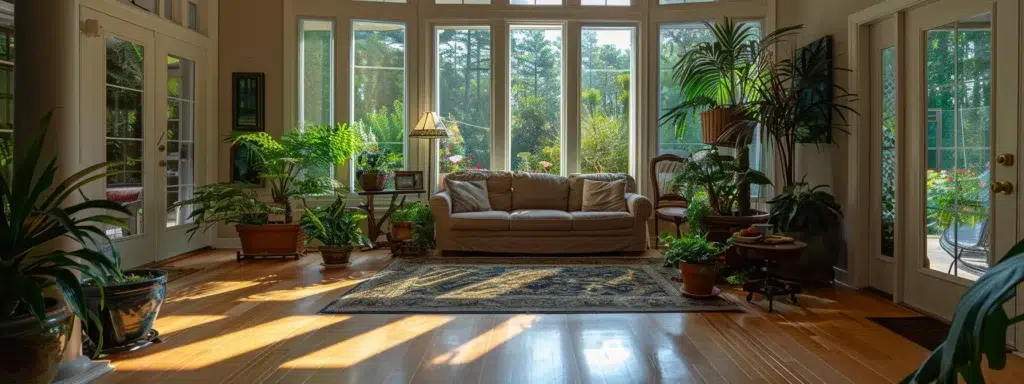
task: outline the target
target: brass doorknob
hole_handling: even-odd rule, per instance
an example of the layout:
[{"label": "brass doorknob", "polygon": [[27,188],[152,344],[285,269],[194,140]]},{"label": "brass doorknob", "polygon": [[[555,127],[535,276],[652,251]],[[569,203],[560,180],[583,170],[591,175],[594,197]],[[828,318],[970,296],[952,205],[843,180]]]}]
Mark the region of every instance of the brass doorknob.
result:
[{"label": "brass doorknob", "polygon": [[1013,154],[1008,153],[1004,153],[997,156],[997,164],[1008,167],[1014,165],[1015,158]]},{"label": "brass doorknob", "polygon": [[157,150],[160,152],[164,152],[166,148],[165,145],[162,144],[158,146]]},{"label": "brass doorknob", "polygon": [[166,160],[159,160],[158,163],[158,165],[162,167],[166,167],[167,163]]},{"label": "brass doorknob", "polygon": [[1009,195],[1013,193],[1014,187],[1012,183],[1007,181],[998,181],[992,183],[991,190],[994,193],[1000,193],[1005,195]]}]

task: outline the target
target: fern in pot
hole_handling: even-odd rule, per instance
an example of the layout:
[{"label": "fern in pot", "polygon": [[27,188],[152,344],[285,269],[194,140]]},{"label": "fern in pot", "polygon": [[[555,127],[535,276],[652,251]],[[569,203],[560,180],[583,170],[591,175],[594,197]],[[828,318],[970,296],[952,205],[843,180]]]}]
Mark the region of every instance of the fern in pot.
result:
[{"label": "fern in pot", "polygon": [[[50,120],[49,115],[42,121],[40,137],[27,148],[22,161],[15,161],[12,169],[5,166],[0,178],[0,303],[0,383],[52,383],[76,316],[88,330],[97,329],[102,326],[95,312],[91,311],[78,275],[103,283],[111,276],[120,276],[117,251],[104,229],[112,227],[126,228],[126,220],[111,215],[116,212],[126,216],[131,213],[119,203],[107,200],[72,201],[84,186],[118,173],[106,171],[111,164],[105,163],[88,167],[62,180],[56,180],[57,166],[55,157],[39,169],[46,129]],[[108,246],[112,251],[106,253],[96,250]]]},{"label": "fern in pot", "polygon": [[706,297],[714,295],[714,286],[719,270],[725,266],[725,254],[730,245],[708,240],[706,235],[696,230],[692,230],[680,237],[676,237],[666,233],[661,235],[661,242],[666,245],[665,258],[665,267],[679,267],[683,286],[683,293],[695,297]]},{"label": "fern in pot", "polygon": [[324,245],[319,247],[324,266],[328,268],[343,267],[348,266],[352,251],[356,246],[371,247],[370,239],[362,233],[361,222],[368,217],[362,210],[347,208],[343,195],[337,195],[335,199],[330,205],[322,206],[308,207],[300,220],[300,225],[308,241],[319,241]]}]

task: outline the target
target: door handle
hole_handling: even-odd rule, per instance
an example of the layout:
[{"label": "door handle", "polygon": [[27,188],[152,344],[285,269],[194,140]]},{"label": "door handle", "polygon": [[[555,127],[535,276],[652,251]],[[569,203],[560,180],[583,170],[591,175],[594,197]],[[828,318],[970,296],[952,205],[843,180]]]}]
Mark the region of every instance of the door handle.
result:
[{"label": "door handle", "polygon": [[992,193],[998,193],[1006,195],[1009,195],[1013,193],[1014,187],[1012,183],[1007,181],[998,181],[992,183],[991,188]]},{"label": "door handle", "polygon": [[159,160],[158,163],[159,166],[162,167],[166,167],[167,163],[166,160]]},{"label": "door handle", "polygon": [[1008,153],[1004,153],[997,156],[997,164],[1009,167],[1014,165],[1015,155]]}]

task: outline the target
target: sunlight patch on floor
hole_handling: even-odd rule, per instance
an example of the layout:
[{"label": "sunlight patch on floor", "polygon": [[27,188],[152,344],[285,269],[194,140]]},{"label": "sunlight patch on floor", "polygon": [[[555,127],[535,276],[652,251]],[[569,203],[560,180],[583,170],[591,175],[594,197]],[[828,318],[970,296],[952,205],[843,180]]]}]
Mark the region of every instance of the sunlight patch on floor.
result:
[{"label": "sunlight patch on floor", "polygon": [[286,362],[279,367],[283,369],[330,369],[345,368],[353,366],[376,355],[387,351],[446,324],[454,320],[455,316],[412,315],[325,347],[314,352]]},{"label": "sunlight patch on floor", "polygon": [[175,292],[174,296],[166,298],[165,303],[172,303],[182,301],[198,300],[230,292],[253,287],[263,284],[277,282],[263,279],[256,281],[213,281],[206,283],[194,288],[188,288],[179,292]]},{"label": "sunlight patch on floor", "polygon": [[272,301],[294,301],[326,293],[335,290],[358,285],[361,281],[356,280],[341,280],[333,282],[309,286],[303,286],[286,289],[274,290],[258,293],[239,300],[240,301],[257,301],[261,302]]},{"label": "sunlight patch on floor", "polygon": [[517,315],[512,318],[475,337],[451,351],[435,357],[429,363],[433,365],[459,365],[469,363],[477,359],[508,341],[518,336],[531,326],[537,319],[538,315]]},{"label": "sunlight patch on floor", "polygon": [[[308,332],[334,325],[351,318],[351,316],[332,316],[328,317],[313,315],[306,316],[289,316],[265,323],[249,327],[241,328],[229,333],[203,339],[199,341],[148,355],[122,360],[135,366],[145,367],[137,370],[153,370],[158,371],[176,369],[194,369],[203,368],[247,353],[266,348],[287,338],[300,329]],[[315,327],[306,327],[315,321]]]},{"label": "sunlight patch on floor", "polygon": [[167,336],[183,330],[195,327],[199,327],[210,323],[228,318],[228,316],[220,315],[168,315],[164,316],[160,316],[157,321],[154,328],[158,330],[161,336]]}]

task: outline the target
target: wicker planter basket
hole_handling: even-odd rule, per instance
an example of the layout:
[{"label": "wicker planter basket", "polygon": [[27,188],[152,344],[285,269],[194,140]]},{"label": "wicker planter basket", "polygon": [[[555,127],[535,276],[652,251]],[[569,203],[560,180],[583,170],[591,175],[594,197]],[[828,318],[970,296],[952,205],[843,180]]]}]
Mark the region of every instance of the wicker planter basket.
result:
[{"label": "wicker planter basket", "polygon": [[734,123],[741,120],[740,113],[737,107],[725,107],[709,110],[701,113],[702,137],[702,141],[706,144],[724,147],[736,147],[736,142],[735,134],[725,138],[726,131],[729,130]]}]

